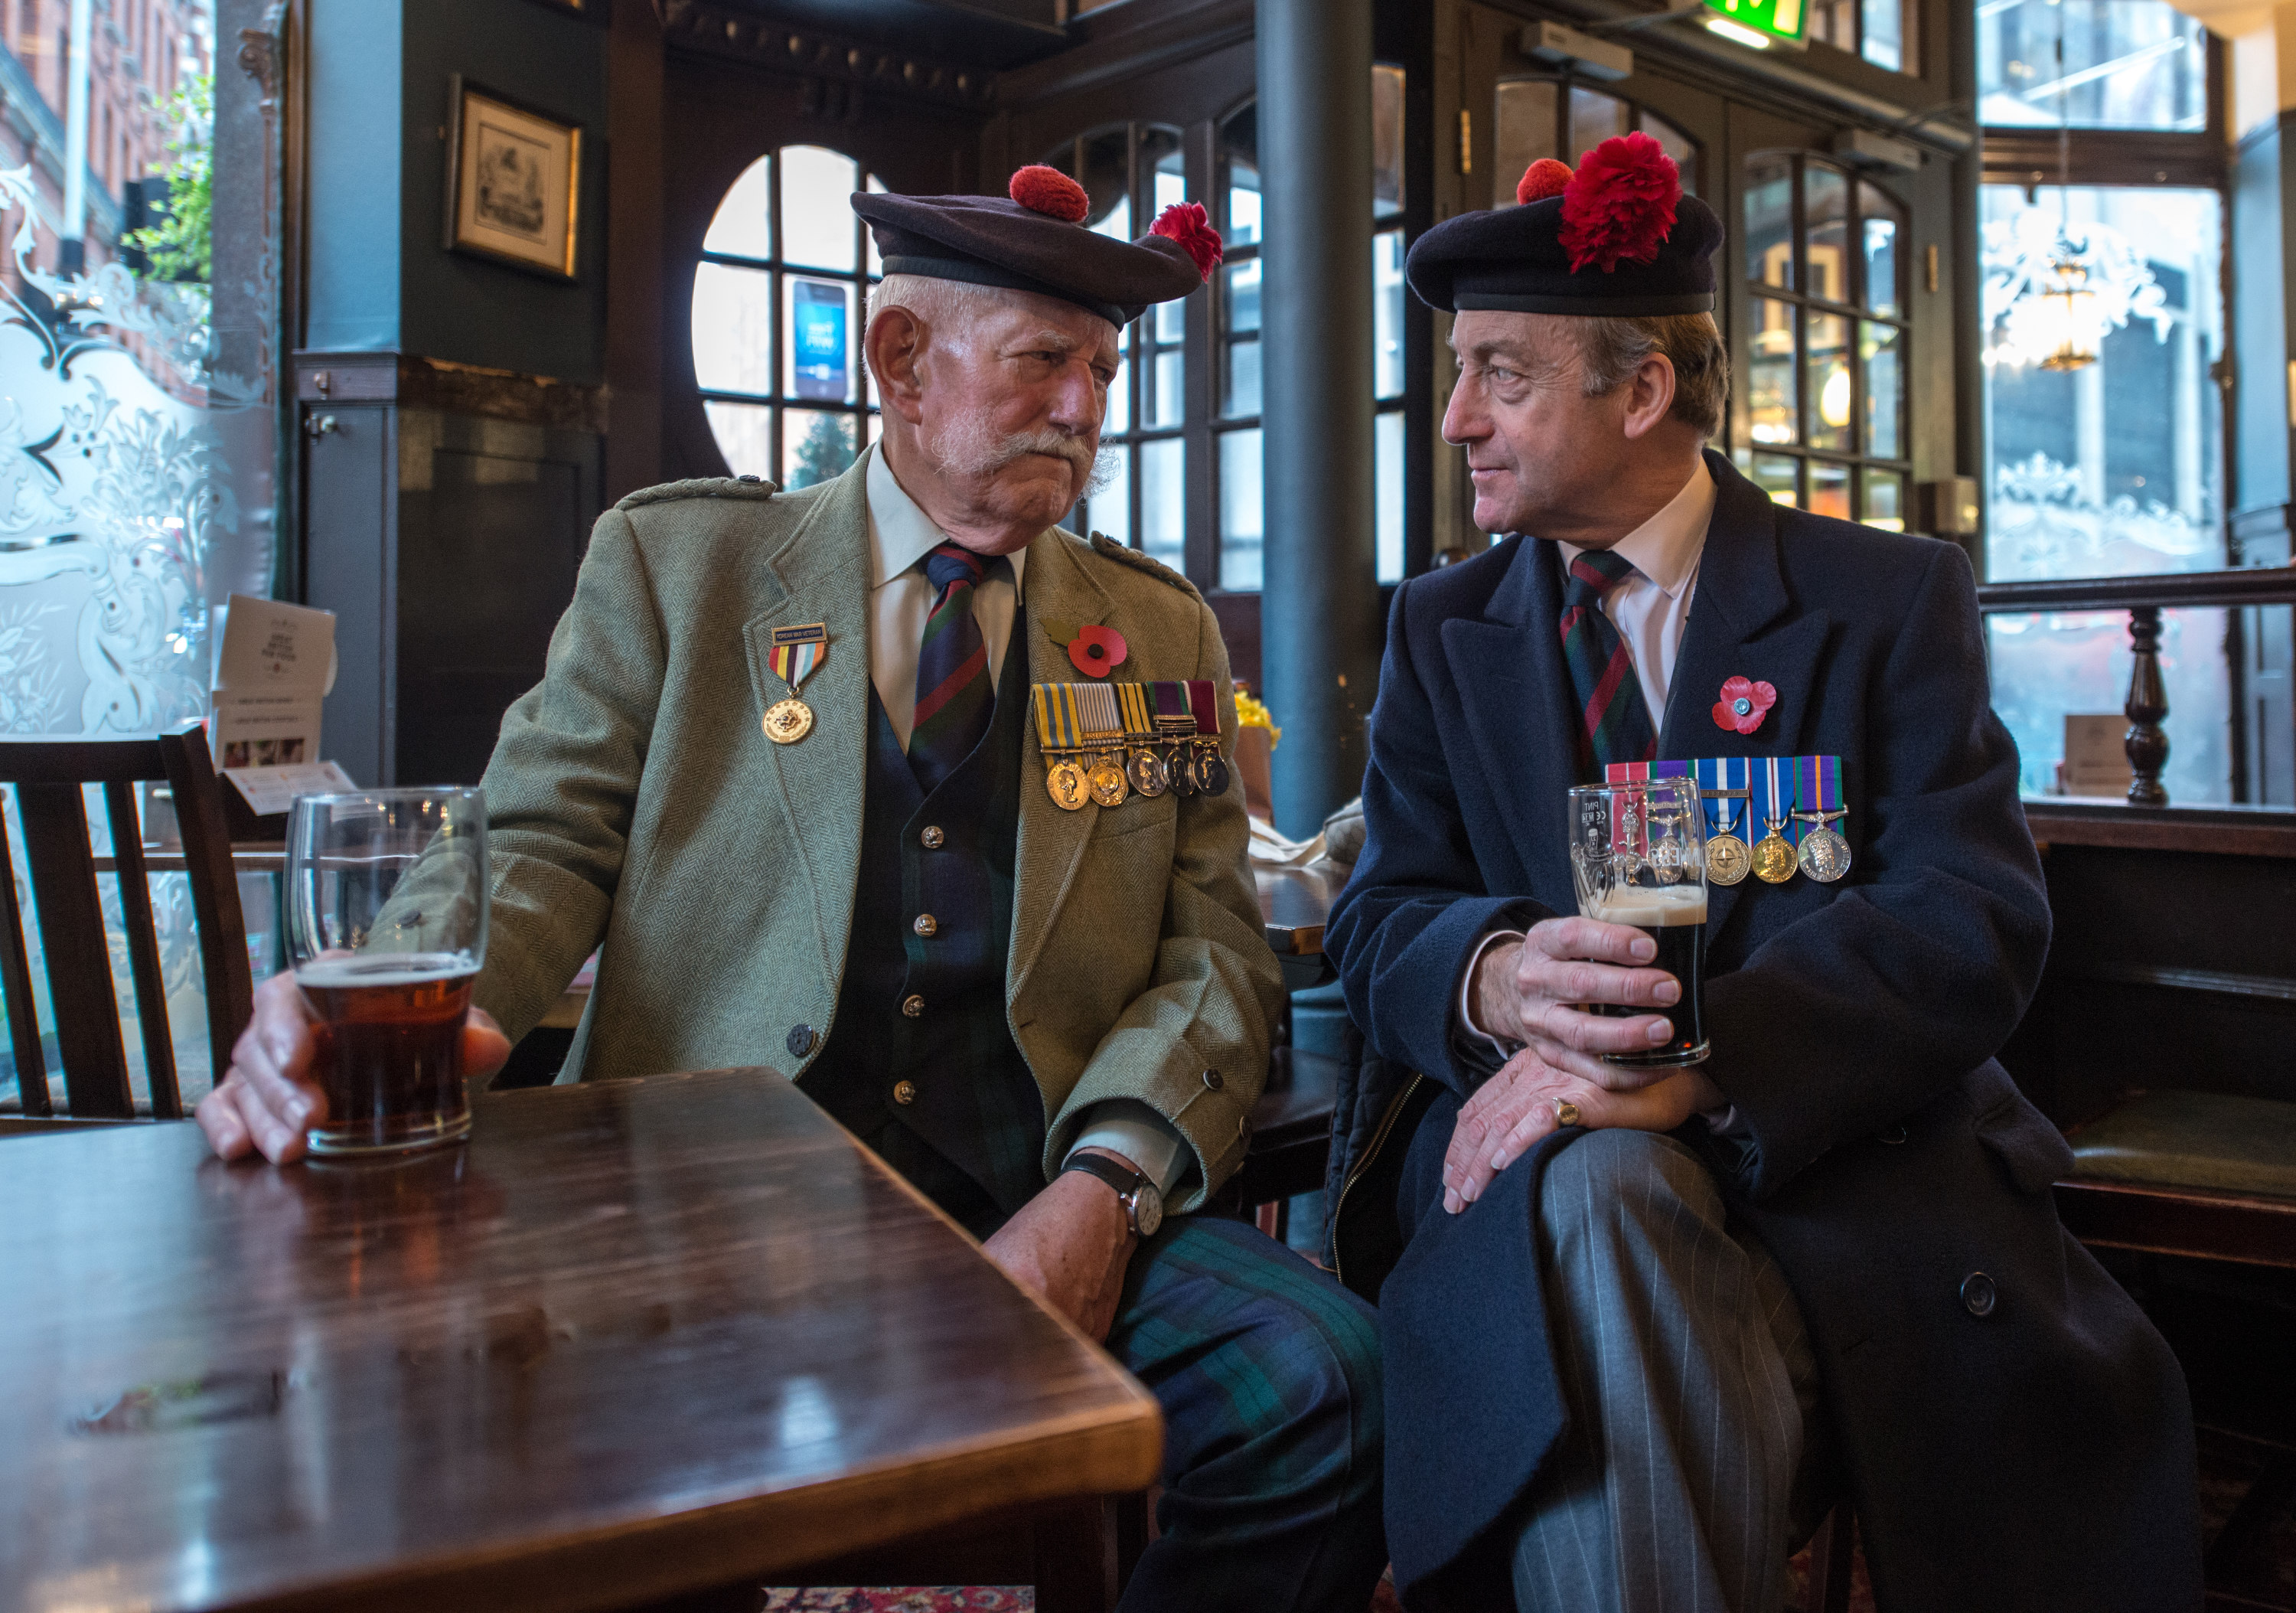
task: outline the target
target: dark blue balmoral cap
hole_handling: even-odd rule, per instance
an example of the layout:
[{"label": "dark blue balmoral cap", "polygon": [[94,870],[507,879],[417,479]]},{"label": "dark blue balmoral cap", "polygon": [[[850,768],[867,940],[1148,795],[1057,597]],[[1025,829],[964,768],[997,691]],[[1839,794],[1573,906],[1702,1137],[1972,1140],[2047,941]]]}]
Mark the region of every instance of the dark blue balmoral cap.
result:
[{"label": "dark blue balmoral cap", "polygon": [[1007,197],[965,195],[916,197],[883,193],[857,192],[850,198],[853,210],[870,225],[886,274],[910,274],[1033,292],[1071,302],[1122,327],[1154,304],[1185,296],[1203,283],[1219,255],[1218,236],[1209,230],[1200,204],[1168,207],[1145,236],[1130,243],[1085,227],[1087,202],[1082,186],[1054,169],[1032,166],[1015,174]]},{"label": "dark blue balmoral cap", "polygon": [[1640,134],[1604,143],[1585,157],[1577,174],[1551,159],[1534,165],[1518,189],[1520,206],[1461,215],[1428,230],[1409,251],[1406,275],[1414,293],[1431,307],[1449,312],[1484,309],[1584,317],[1653,317],[1711,312],[1717,304],[1716,252],[1725,238],[1723,223],[1707,203],[1681,193],[1672,162]]}]

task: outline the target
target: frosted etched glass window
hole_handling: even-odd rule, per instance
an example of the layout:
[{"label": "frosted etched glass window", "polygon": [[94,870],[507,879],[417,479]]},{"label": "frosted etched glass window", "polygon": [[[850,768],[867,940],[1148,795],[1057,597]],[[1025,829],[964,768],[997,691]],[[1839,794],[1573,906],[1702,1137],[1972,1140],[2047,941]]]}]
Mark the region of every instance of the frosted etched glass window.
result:
[{"label": "frosted etched glass window", "polygon": [[802,145],[785,148],[782,154],[782,210],[785,259],[793,264],[830,270],[853,270],[857,267],[858,240],[849,197],[861,186],[857,164],[849,157],[821,147]]}]

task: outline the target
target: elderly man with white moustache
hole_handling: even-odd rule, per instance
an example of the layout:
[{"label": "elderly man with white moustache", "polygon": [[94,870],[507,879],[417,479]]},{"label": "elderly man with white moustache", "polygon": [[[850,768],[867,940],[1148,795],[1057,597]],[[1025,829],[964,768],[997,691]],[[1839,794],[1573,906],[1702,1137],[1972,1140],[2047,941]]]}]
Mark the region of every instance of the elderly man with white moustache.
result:
[{"label": "elderly man with white moustache", "polygon": [[[1194,1214],[1242,1163],[1281,986],[1250,881],[1227,659],[1213,615],[1188,582],[1136,551],[1054,526],[1088,487],[1125,323],[1203,283],[1219,251],[1199,205],[1171,210],[1130,243],[1086,230],[1084,192],[1039,167],[1015,175],[1009,198],[854,195],[888,271],[871,300],[865,352],[882,403],[883,437],[838,480],[789,495],[754,477],[685,481],[634,493],[601,518],[541,684],[511,708],[485,779],[495,876],[491,941],[464,1043],[471,1069],[490,1073],[603,943],[596,985],[562,1081],[771,1063],[977,1237],[991,1259],[1097,1339],[1159,1397],[1168,1425],[1159,1538],[1143,1556],[1122,1606],[1140,1609],[1362,1609],[1383,1564],[1377,1331],[1368,1308],[1314,1267],[1241,1222]],[[323,1108],[306,1006],[285,976],[266,983],[228,1075],[199,1112],[217,1154],[293,1160]]]}]

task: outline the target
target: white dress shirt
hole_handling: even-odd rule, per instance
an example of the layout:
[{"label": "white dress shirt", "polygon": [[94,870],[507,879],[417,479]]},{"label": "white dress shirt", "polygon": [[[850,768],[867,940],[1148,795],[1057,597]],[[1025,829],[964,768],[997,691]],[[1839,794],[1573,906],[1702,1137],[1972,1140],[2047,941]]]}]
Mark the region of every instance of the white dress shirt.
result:
[{"label": "white dress shirt", "polygon": [[[1613,546],[1611,551],[1628,562],[1634,570],[1603,598],[1602,608],[1628,647],[1655,731],[1662,732],[1674,669],[1690,613],[1701,558],[1718,492],[1702,457],[1688,483],[1665,506]],[[1484,936],[1469,959],[1456,997],[1457,1023],[1505,1058],[1513,1049],[1481,1029],[1474,1018],[1472,989],[1474,972],[1485,951],[1502,942],[1522,940],[1522,932],[1500,931]],[[1568,544],[1558,544],[1567,564],[1585,550]]]},{"label": "white dress shirt", "polygon": [[[948,539],[899,484],[879,446],[872,445],[865,484],[871,557],[869,662],[872,681],[905,754],[914,728],[917,667],[923,631],[937,595],[921,563],[933,548]],[[1136,1099],[1109,1099],[1093,1107],[1070,1152],[1089,1146],[1107,1148],[1128,1157],[1168,1196],[1190,1159],[1179,1133],[1151,1107]],[[996,569],[974,590],[973,613],[985,641],[991,684],[998,683],[1022,595],[1026,550],[1008,555],[1010,576]]]}]

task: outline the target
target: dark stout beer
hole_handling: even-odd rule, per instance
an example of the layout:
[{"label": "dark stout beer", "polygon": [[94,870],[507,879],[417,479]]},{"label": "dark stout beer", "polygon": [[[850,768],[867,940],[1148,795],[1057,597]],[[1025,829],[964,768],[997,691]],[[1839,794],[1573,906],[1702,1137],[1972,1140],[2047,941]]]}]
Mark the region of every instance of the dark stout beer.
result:
[{"label": "dark stout beer", "polygon": [[1652,937],[1657,951],[1651,966],[1671,974],[1681,986],[1681,997],[1671,1008],[1649,1008],[1615,1004],[1589,1004],[1589,1011],[1601,1016],[1632,1017],[1657,1012],[1669,1019],[1674,1030],[1669,1041],[1644,1052],[1603,1054],[1604,1062],[1629,1066],[1671,1066],[1699,1062],[1708,1055],[1708,1041],[1702,1026],[1702,986],[1706,892],[1702,884],[1654,888],[1620,886],[1597,904],[1582,904],[1582,916],[1604,922],[1633,926]]},{"label": "dark stout beer", "polygon": [[475,975],[465,957],[447,953],[327,957],[299,967],[295,977],[316,1018],[312,1077],[327,1096],[327,1115],[308,1134],[314,1154],[347,1154],[417,1147],[461,1136],[469,1130],[470,1115],[462,1057],[463,1033]]}]

